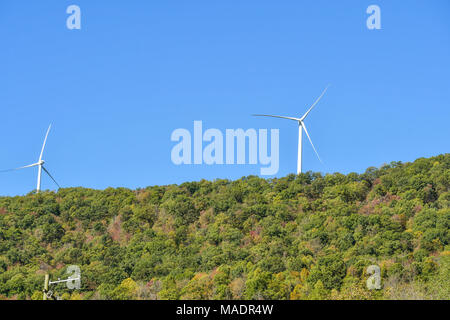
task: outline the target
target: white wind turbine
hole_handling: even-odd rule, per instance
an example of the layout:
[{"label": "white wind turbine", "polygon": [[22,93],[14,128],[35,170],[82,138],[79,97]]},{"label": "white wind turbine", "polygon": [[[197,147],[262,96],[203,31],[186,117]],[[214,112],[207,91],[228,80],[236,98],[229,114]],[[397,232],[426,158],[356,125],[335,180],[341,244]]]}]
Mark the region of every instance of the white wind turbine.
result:
[{"label": "white wind turbine", "polygon": [[302,140],[303,130],[304,130],[317,156],[320,162],[322,162],[318,153],[315,148],[305,125],[304,121],[313,108],[314,108],[326,92],[329,86],[325,88],[325,89],[319,97],[313,104],[305,114],[300,118],[273,115],[255,114],[252,116],[257,116],[270,117],[279,118],[297,121],[299,126],[298,150],[297,175],[302,172]]},{"label": "white wind turbine", "polygon": [[50,125],[47,131],[41,151],[39,159],[37,163],[32,164],[17,168],[8,170],[0,171],[1,172],[5,172],[19,170],[23,169],[37,166],[38,167],[38,171],[37,184],[36,192],[39,193],[41,188],[41,180],[42,170],[53,180],[56,185],[60,188],[59,184],[56,181],[49,172],[44,166],[45,161],[42,159],[44,150],[46,143],[51,127],[51,125]]}]

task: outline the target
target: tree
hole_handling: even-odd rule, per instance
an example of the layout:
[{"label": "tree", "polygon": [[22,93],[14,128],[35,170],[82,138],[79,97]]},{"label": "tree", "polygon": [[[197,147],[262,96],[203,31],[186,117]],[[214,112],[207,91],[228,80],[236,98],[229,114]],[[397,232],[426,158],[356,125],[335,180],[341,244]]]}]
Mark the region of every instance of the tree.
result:
[{"label": "tree", "polygon": [[110,297],[114,300],[130,300],[134,298],[136,298],[138,291],[138,286],[135,281],[134,281],[130,278],[126,278],[128,279],[123,280],[121,284],[116,287],[112,292]]}]

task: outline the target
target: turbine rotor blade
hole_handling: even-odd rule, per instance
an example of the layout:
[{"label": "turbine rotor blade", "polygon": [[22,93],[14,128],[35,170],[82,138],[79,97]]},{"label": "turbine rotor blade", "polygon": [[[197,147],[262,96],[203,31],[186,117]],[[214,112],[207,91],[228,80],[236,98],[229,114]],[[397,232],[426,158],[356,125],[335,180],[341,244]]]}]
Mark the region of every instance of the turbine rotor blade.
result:
[{"label": "turbine rotor blade", "polygon": [[47,131],[44,141],[41,151],[39,159],[39,163],[42,159],[42,158],[44,150],[46,144],[47,138],[49,134],[49,132],[51,128],[51,123]]},{"label": "turbine rotor blade", "polygon": [[302,121],[301,124],[311,144],[320,162],[323,163],[312,141],[305,125]]},{"label": "turbine rotor blade", "polygon": [[42,167],[42,168],[53,181],[58,187],[58,188],[62,188],[60,186],[52,176],[47,169],[43,166]]},{"label": "turbine rotor blade", "polygon": [[319,97],[313,104],[309,109],[303,116],[300,120],[302,121],[306,119],[306,118],[313,108],[314,108],[324,95],[328,89],[330,85],[328,85]]},{"label": "turbine rotor blade", "polygon": [[300,119],[292,117],[281,116],[273,115],[257,114],[253,114],[252,116],[269,117],[279,118],[291,120],[298,121],[300,121]]},{"label": "turbine rotor blade", "polygon": [[2,170],[0,172],[9,172],[23,169],[32,167],[37,166],[40,164],[36,163],[34,164],[33,164],[17,168],[12,169]]}]

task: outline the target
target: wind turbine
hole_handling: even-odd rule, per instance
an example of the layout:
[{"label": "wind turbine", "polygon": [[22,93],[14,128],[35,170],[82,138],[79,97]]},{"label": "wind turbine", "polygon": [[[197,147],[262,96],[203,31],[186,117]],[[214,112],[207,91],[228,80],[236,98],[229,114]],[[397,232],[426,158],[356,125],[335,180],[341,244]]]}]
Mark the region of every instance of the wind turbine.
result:
[{"label": "wind turbine", "polygon": [[327,91],[329,86],[328,85],[319,97],[308,110],[301,118],[288,117],[284,116],[271,115],[259,114],[254,114],[253,116],[271,117],[284,119],[293,120],[298,122],[299,129],[298,148],[297,174],[300,174],[302,171],[302,142],[303,130],[304,130],[319,160],[322,162],[318,153],[312,141],[305,125],[304,121],[311,111],[318,103]]},{"label": "wind turbine", "polygon": [[51,124],[47,131],[41,151],[38,162],[36,163],[17,168],[13,169],[6,170],[0,171],[1,172],[5,172],[14,171],[37,166],[38,167],[38,171],[37,184],[36,192],[39,193],[41,188],[41,182],[42,170],[53,180],[56,185],[60,188],[59,184],[55,180],[50,173],[44,166],[45,161],[42,159],[47,139],[48,136],[51,128]]}]

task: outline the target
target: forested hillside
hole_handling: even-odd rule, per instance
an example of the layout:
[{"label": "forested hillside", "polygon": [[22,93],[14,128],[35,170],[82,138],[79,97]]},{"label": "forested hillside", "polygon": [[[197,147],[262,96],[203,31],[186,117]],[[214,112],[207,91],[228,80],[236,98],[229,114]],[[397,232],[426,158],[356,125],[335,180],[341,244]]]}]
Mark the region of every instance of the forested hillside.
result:
[{"label": "forested hillside", "polygon": [[[191,182],[180,185],[157,186],[134,190],[124,188],[100,190],[69,188],[18,197],[0,197],[0,299],[41,299],[45,272],[50,274],[52,279],[66,278],[65,272],[68,265],[80,265],[83,284],[81,290],[69,291],[61,285],[53,289],[65,299],[450,299],[450,153],[409,163],[392,163],[379,168],[370,168],[363,174],[328,174],[310,173],[269,180],[251,176],[235,181],[224,180]],[[371,264],[381,267],[382,290],[367,290],[367,269]]]}]

